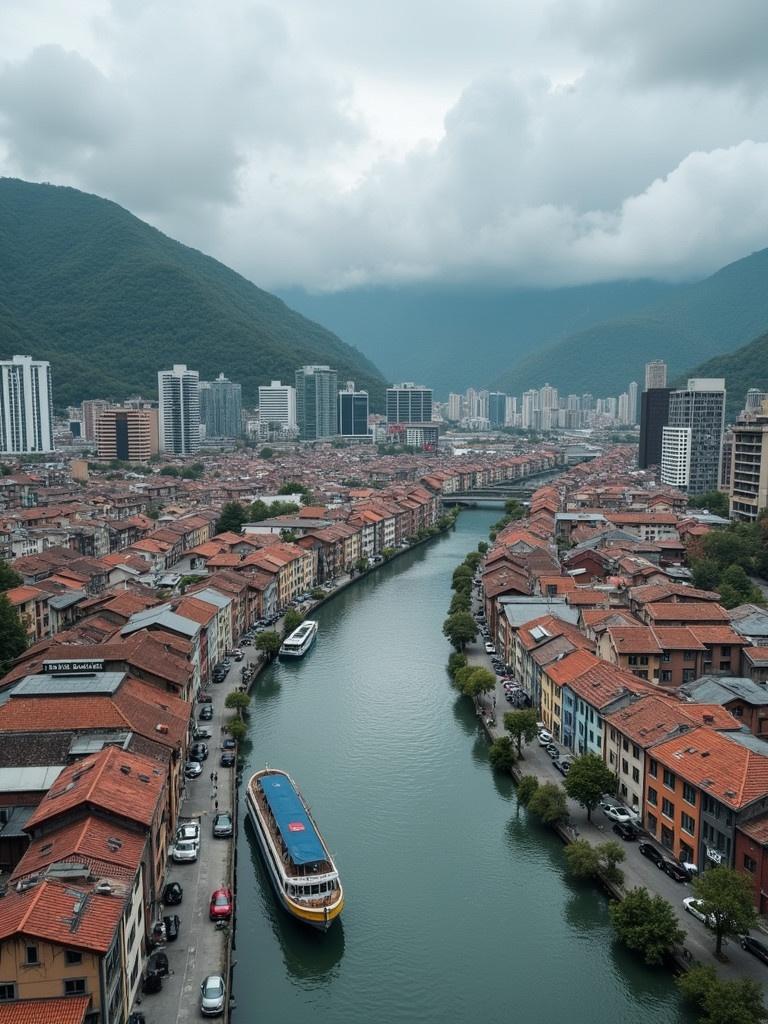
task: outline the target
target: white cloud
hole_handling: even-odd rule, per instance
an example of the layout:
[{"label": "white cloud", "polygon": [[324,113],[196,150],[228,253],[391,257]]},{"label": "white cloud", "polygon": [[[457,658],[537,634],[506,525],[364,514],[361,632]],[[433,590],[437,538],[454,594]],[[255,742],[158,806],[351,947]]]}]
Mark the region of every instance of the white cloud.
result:
[{"label": "white cloud", "polygon": [[65,0],[11,0],[0,9],[0,168],[4,173],[70,183],[115,199],[170,233],[223,259],[264,286],[298,284],[325,289],[381,281],[493,279],[514,284],[579,282],[635,275],[677,278],[701,274],[768,242],[768,209],[762,193],[767,169],[768,67],[764,46],[768,7],[750,0],[735,0],[727,9],[683,0],[672,8],[652,0],[641,10],[620,0],[551,0],[534,5],[493,0],[422,1],[291,0],[253,4],[243,0],[86,0],[75,18]]}]

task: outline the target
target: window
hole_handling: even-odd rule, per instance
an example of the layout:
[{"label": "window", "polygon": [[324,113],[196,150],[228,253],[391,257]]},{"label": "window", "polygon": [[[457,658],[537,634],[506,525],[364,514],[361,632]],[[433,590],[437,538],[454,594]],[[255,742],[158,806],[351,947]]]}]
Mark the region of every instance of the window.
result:
[{"label": "window", "polygon": [[622,759],[621,765],[622,767],[622,773],[624,774],[628,774],[629,766],[628,767],[628,762],[626,759]]},{"label": "window", "polygon": [[655,815],[648,813],[647,816],[647,824],[649,832],[655,835],[657,830],[658,821]]},{"label": "window", "polygon": [[674,773],[668,769],[665,768],[663,774],[664,785],[670,789],[674,789],[676,782],[676,777]]},{"label": "window", "polygon": [[640,748],[637,744],[633,744],[632,752],[634,759],[640,759]]},{"label": "window", "polygon": [[64,983],[64,995],[79,995],[86,994],[86,979],[66,979]]},{"label": "window", "polygon": [[662,811],[663,815],[671,819],[675,818],[674,817],[674,805],[667,798],[663,798],[662,803]]},{"label": "window", "polygon": [[67,965],[74,965],[82,963],[82,953],[78,951],[72,950],[67,950],[65,956],[66,961]]},{"label": "window", "polygon": [[721,648],[721,657],[730,657],[731,653],[731,645],[722,645]]},{"label": "window", "polygon": [[650,777],[655,778],[657,777],[658,766],[657,761],[651,758],[648,764],[648,773]]},{"label": "window", "polygon": [[633,767],[632,772],[632,778],[634,783],[639,783],[640,779],[640,775],[638,767]]},{"label": "window", "polygon": [[663,683],[668,683],[672,681],[672,672],[668,670],[662,670],[660,673],[660,681]]},{"label": "window", "polygon": [[684,831],[691,835],[695,835],[695,819],[686,813],[682,811],[681,820],[681,826]]},{"label": "window", "polygon": [[622,797],[626,798],[628,795],[628,793],[626,785],[622,783],[620,788]]},{"label": "window", "polygon": [[684,783],[683,788],[683,799],[694,807],[696,804],[696,789],[688,783]]},{"label": "window", "polygon": [[683,683],[692,681],[695,677],[696,672],[692,669],[683,669]]},{"label": "window", "polygon": [[26,948],[26,958],[25,963],[28,965],[35,965],[39,964],[38,949],[37,945],[28,945]]},{"label": "window", "polygon": [[743,708],[740,706],[735,706],[730,709],[732,715],[737,718],[741,718],[743,715]]},{"label": "window", "polygon": [[16,985],[12,982],[7,983],[0,983],[0,1001],[11,1001],[16,999]]},{"label": "window", "polygon": [[615,756],[612,750],[609,754],[609,762],[612,766],[615,762]]},{"label": "window", "polygon": [[720,660],[720,671],[728,671],[731,666],[730,659],[728,660]]},{"label": "window", "polygon": [[756,861],[752,858],[749,855],[745,854],[743,859],[744,867],[749,872],[753,873],[756,871],[757,865]]},{"label": "window", "polygon": [[695,660],[696,655],[696,651],[685,650],[683,656],[685,661],[691,661]]},{"label": "window", "polygon": [[671,652],[667,650],[663,650],[661,654],[660,660],[664,663],[669,663],[671,660]]},{"label": "window", "polygon": [[656,789],[649,787],[647,799],[649,804],[656,806],[658,802],[658,795]]}]

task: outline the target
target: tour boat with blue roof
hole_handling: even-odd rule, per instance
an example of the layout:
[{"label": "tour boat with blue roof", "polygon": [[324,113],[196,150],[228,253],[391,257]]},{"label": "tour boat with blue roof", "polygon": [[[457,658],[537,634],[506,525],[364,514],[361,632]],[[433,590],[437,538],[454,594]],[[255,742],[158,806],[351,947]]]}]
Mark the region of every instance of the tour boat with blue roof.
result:
[{"label": "tour boat with blue roof", "polygon": [[279,652],[282,657],[301,657],[309,650],[315,639],[319,628],[316,620],[307,619],[298,626],[283,642]]},{"label": "tour boat with blue roof", "polygon": [[295,918],[323,931],[327,930],[343,910],[344,896],[337,869],[307,805],[297,786],[286,772],[268,767],[252,775],[246,790],[246,804],[271,881],[281,903]]}]

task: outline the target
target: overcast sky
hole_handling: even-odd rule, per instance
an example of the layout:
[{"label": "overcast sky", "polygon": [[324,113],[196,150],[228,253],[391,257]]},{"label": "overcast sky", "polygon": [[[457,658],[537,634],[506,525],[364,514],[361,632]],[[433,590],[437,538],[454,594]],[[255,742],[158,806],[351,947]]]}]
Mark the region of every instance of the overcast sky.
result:
[{"label": "overcast sky", "polygon": [[313,0],[4,0],[0,4],[0,174],[68,184],[112,198],[175,237],[220,258],[261,285],[335,289],[366,283],[492,281],[511,284],[559,284],[642,276],[676,279],[699,275],[768,244],[768,1],[762,0]]}]

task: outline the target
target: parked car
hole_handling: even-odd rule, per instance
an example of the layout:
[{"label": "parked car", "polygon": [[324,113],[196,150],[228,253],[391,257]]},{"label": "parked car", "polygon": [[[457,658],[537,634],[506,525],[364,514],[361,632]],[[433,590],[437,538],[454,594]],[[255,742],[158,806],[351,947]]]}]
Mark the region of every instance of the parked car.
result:
[{"label": "parked car", "polygon": [[743,934],[739,939],[741,947],[754,955],[764,963],[768,964],[768,945],[764,942],[748,934]]},{"label": "parked car", "polygon": [[200,1010],[203,1016],[218,1016],[223,1014],[225,1005],[225,985],[223,977],[219,975],[210,975],[204,979],[201,985],[201,995]]},{"label": "parked car", "polygon": [[226,768],[234,766],[236,760],[235,753],[231,751],[226,751],[221,754],[219,765],[222,767]]},{"label": "parked car", "polygon": [[600,806],[606,816],[612,821],[617,822],[633,823],[637,821],[637,814],[624,807],[607,802],[602,802]]},{"label": "parked car", "polygon": [[233,821],[230,812],[221,812],[215,815],[213,823],[213,836],[216,838],[224,838],[231,837],[233,833]]},{"label": "parked car", "polygon": [[166,884],[163,891],[162,902],[166,905],[172,906],[181,904],[183,896],[183,887],[177,882],[171,882]]},{"label": "parked car", "polygon": [[234,656],[234,660],[237,662],[241,662],[244,658],[244,654],[242,651],[238,651]]},{"label": "parked car", "polygon": [[180,924],[180,918],[175,914],[172,915],[164,916],[163,919],[166,931],[166,941],[171,942],[175,941],[178,937]]},{"label": "parked car", "polygon": [[197,698],[197,701],[202,704],[209,704],[212,702],[212,698],[210,694],[204,691],[200,691]]},{"label": "parked car", "polygon": [[188,756],[190,761],[197,761],[201,762],[207,759],[208,755],[208,748],[206,744],[202,742],[196,742],[190,747]]},{"label": "parked car", "polygon": [[538,741],[540,746],[546,747],[553,742],[553,737],[551,733],[546,729],[542,729],[538,735]]},{"label": "parked car", "polygon": [[639,838],[640,831],[634,823],[630,822],[615,822],[612,827],[613,832],[625,841],[633,841]]},{"label": "parked car", "polygon": [[212,720],[214,714],[212,704],[206,703],[201,709],[199,715],[199,721],[208,721]]},{"label": "parked car", "polygon": [[236,747],[236,741],[232,737],[228,737],[223,740],[222,745],[222,750],[234,750]]},{"label": "parked car", "polygon": [[197,860],[199,849],[199,843],[195,840],[177,840],[172,848],[171,856],[173,861],[177,863],[193,862]]},{"label": "parked car", "polygon": [[147,975],[156,975],[160,977],[168,976],[169,972],[169,963],[167,955],[161,951],[156,951],[151,954],[148,960],[146,971]]},{"label": "parked car", "polygon": [[193,739],[196,741],[211,739],[212,735],[211,729],[204,725],[198,725],[193,731]]},{"label": "parked car", "polygon": [[496,646],[491,642],[489,641],[485,643],[485,652],[490,655],[496,655]]},{"label": "parked car", "polygon": [[689,875],[686,869],[676,861],[665,859],[663,866],[663,870],[672,878],[678,882],[685,882],[689,880]]},{"label": "parked car", "polygon": [[202,766],[200,762],[195,760],[186,762],[184,770],[185,779],[194,779],[198,777],[202,774]]},{"label": "parked car", "polygon": [[687,897],[683,899],[683,905],[685,910],[697,919],[709,927],[714,928],[715,923],[713,915],[703,913],[701,901],[693,897]]},{"label": "parked car", "polygon": [[231,917],[233,910],[233,904],[232,893],[230,889],[226,887],[221,887],[213,892],[210,902],[209,915],[211,920],[226,920]]},{"label": "parked car", "polygon": [[141,989],[143,994],[154,994],[162,990],[162,975],[156,972],[151,972],[147,971],[143,976]]},{"label": "parked car", "polygon": [[560,755],[560,750],[556,744],[552,743],[547,745],[545,749],[549,756],[554,760],[559,759]]},{"label": "parked car", "polygon": [[553,761],[554,767],[564,775],[567,775],[569,771],[572,764],[570,760],[561,758]]},{"label": "parked car", "polygon": [[649,842],[640,842],[638,847],[641,854],[656,864],[659,869],[663,869],[665,858],[661,851],[659,850]]},{"label": "parked car", "polygon": [[198,822],[194,821],[190,821],[182,824],[176,828],[176,840],[195,840],[199,841],[200,837],[200,827]]}]

